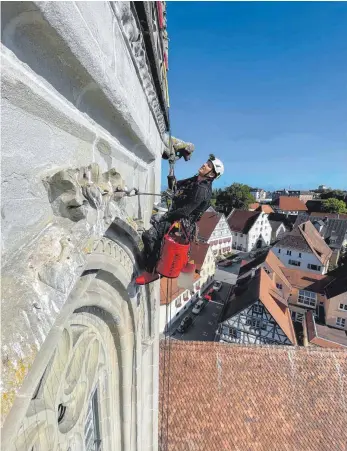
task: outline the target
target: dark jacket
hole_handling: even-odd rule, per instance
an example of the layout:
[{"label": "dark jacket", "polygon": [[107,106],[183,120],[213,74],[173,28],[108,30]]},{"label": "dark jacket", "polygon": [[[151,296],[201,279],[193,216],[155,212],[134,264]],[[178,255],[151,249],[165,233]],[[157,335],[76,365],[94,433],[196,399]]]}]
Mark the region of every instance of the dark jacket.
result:
[{"label": "dark jacket", "polygon": [[194,177],[177,182],[177,189],[175,195],[172,200],[172,207],[169,213],[164,216],[165,220],[172,223],[173,222],[183,218],[189,219],[190,223],[196,223],[201,217],[205,211],[209,208],[212,195],[212,180],[198,180],[198,176],[194,176]]}]

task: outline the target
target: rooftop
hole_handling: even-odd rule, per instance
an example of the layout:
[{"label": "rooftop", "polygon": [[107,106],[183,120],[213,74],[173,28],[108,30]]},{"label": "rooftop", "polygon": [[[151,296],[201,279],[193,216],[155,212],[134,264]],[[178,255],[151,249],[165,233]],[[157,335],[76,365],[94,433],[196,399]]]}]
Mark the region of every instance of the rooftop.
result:
[{"label": "rooftop", "polygon": [[233,231],[242,233],[247,234],[261,213],[258,211],[236,210],[235,208],[230,214],[227,219],[230,229]]},{"label": "rooftop", "polygon": [[324,290],[328,283],[331,282],[332,278],[326,275],[315,274],[311,272],[294,269],[283,267],[282,270],[286,278],[290,283],[294,287],[301,289],[305,289],[318,293],[324,293]]},{"label": "rooftop", "polygon": [[306,321],[307,327],[308,341],[312,344],[325,348],[338,348],[347,349],[347,332],[343,330],[333,328],[325,325],[321,325],[316,323],[312,311],[306,312]]},{"label": "rooftop", "polygon": [[196,267],[199,271],[201,269],[205,260],[208,251],[210,246],[209,244],[201,242],[193,242],[191,243],[190,252],[190,258],[195,261]]},{"label": "rooftop", "polygon": [[[280,346],[253,346],[235,345],[207,342],[161,341],[160,366],[160,426],[168,451],[281,451],[317,451],[324,450],[345,451],[347,439],[347,411],[345,406],[344,383],[347,373],[346,353],[337,349],[284,347]],[[164,373],[164,361],[170,349],[170,369]]]},{"label": "rooftop", "polygon": [[304,252],[314,253],[320,262],[325,265],[333,252],[331,250],[319,233],[310,221],[306,221],[293,229],[293,230],[279,241],[276,245],[276,247],[293,249]]},{"label": "rooftop", "polygon": [[262,204],[258,206],[256,210],[261,212],[269,214],[274,212],[270,205],[264,204]]},{"label": "rooftop", "polygon": [[[163,277],[160,280],[160,305],[164,305],[169,304],[175,299],[187,290],[186,288],[180,288],[178,285],[178,279],[170,279]],[[197,274],[194,274],[194,281],[196,281],[201,277]]]},{"label": "rooftop", "polygon": [[223,215],[214,211],[206,211],[203,215],[198,223],[199,232],[199,237],[207,241],[211,236],[215,228]]},{"label": "rooftop", "polygon": [[299,198],[295,197],[285,196],[280,196],[276,202],[275,202],[279,209],[283,211],[307,211],[307,208],[304,202],[302,202]]}]

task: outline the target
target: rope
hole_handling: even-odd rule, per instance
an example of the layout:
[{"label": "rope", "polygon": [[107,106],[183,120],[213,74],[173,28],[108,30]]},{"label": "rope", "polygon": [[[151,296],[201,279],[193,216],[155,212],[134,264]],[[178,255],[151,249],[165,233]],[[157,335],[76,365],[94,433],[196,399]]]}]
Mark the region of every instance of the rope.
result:
[{"label": "rope", "polygon": [[[169,322],[169,307],[168,303],[170,302],[170,321],[171,319],[171,308],[172,286],[172,282],[170,278],[167,283],[166,298],[166,322],[164,335],[165,337],[164,354],[164,358],[162,382],[163,391],[162,395],[161,418],[161,428],[160,445],[161,451],[164,451],[164,445],[166,442],[166,449],[168,445],[168,440],[164,438],[164,421],[165,399],[165,389],[166,363],[166,355],[167,341],[169,334],[169,328],[167,327]],[[170,168],[169,173],[170,175],[174,174],[174,165],[175,161],[169,162]],[[169,148],[171,151],[172,143],[171,130],[169,128]],[[172,204],[169,205],[167,200],[168,208],[168,212],[170,209]],[[169,122],[170,125],[170,119]],[[168,431],[167,434],[168,437]]]}]

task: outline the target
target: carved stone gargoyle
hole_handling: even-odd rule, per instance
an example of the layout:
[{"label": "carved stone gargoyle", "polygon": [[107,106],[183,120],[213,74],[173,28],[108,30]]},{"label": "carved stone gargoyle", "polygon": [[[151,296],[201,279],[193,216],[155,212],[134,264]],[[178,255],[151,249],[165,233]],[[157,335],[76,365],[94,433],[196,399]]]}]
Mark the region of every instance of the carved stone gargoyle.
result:
[{"label": "carved stone gargoyle", "polygon": [[163,159],[167,159],[172,162],[179,159],[183,157],[185,161],[190,160],[191,156],[195,149],[194,144],[178,139],[174,137],[171,137],[171,143],[172,147],[170,151],[169,140],[166,136],[166,142],[167,148],[164,152],[162,156]]},{"label": "carved stone gargoyle", "polygon": [[47,189],[50,202],[53,210],[56,215],[64,217],[76,222],[86,218],[90,210],[104,211],[108,210],[110,202],[121,198],[124,195],[115,191],[124,189],[125,185],[124,181],[119,173],[113,168],[102,174],[98,164],[93,163],[87,167],[72,169],[64,169],[47,178],[43,181]]}]

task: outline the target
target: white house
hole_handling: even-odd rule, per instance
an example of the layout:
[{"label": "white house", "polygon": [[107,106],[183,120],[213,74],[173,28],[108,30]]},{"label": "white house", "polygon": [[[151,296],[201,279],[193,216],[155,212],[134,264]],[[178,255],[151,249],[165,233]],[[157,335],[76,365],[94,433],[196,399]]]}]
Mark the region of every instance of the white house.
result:
[{"label": "white house", "polygon": [[172,279],[162,278],[160,282],[161,286],[160,295],[160,317],[159,332],[164,332],[167,326],[176,321],[179,317],[183,316],[191,305],[199,298],[201,294],[214,280],[215,266],[215,261],[212,249],[207,243],[199,243],[192,243],[191,254],[191,258],[193,259],[200,274],[195,275],[194,287],[192,291],[178,287],[178,279]]},{"label": "white house", "polygon": [[232,234],[229,226],[224,214],[218,213],[214,211],[206,211],[198,223],[198,233],[199,239],[207,243],[211,246],[214,256],[225,254],[231,252],[232,238]]},{"label": "white house", "polygon": [[273,247],[273,251],[286,267],[291,268],[299,268],[305,271],[310,271],[319,274],[324,274],[327,272],[332,251],[310,221],[308,221],[301,224],[283,238]]},{"label": "white house", "polygon": [[265,247],[270,244],[272,230],[267,213],[260,211],[252,211],[238,210],[234,209],[229,215],[227,221],[232,234],[232,249],[248,252],[253,249]]},{"label": "white house", "polygon": [[251,195],[253,196],[256,201],[264,200],[266,197],[266,191],[262,190],[264,189],[259,189],[257,188],[255,189],[250,191]]}]

